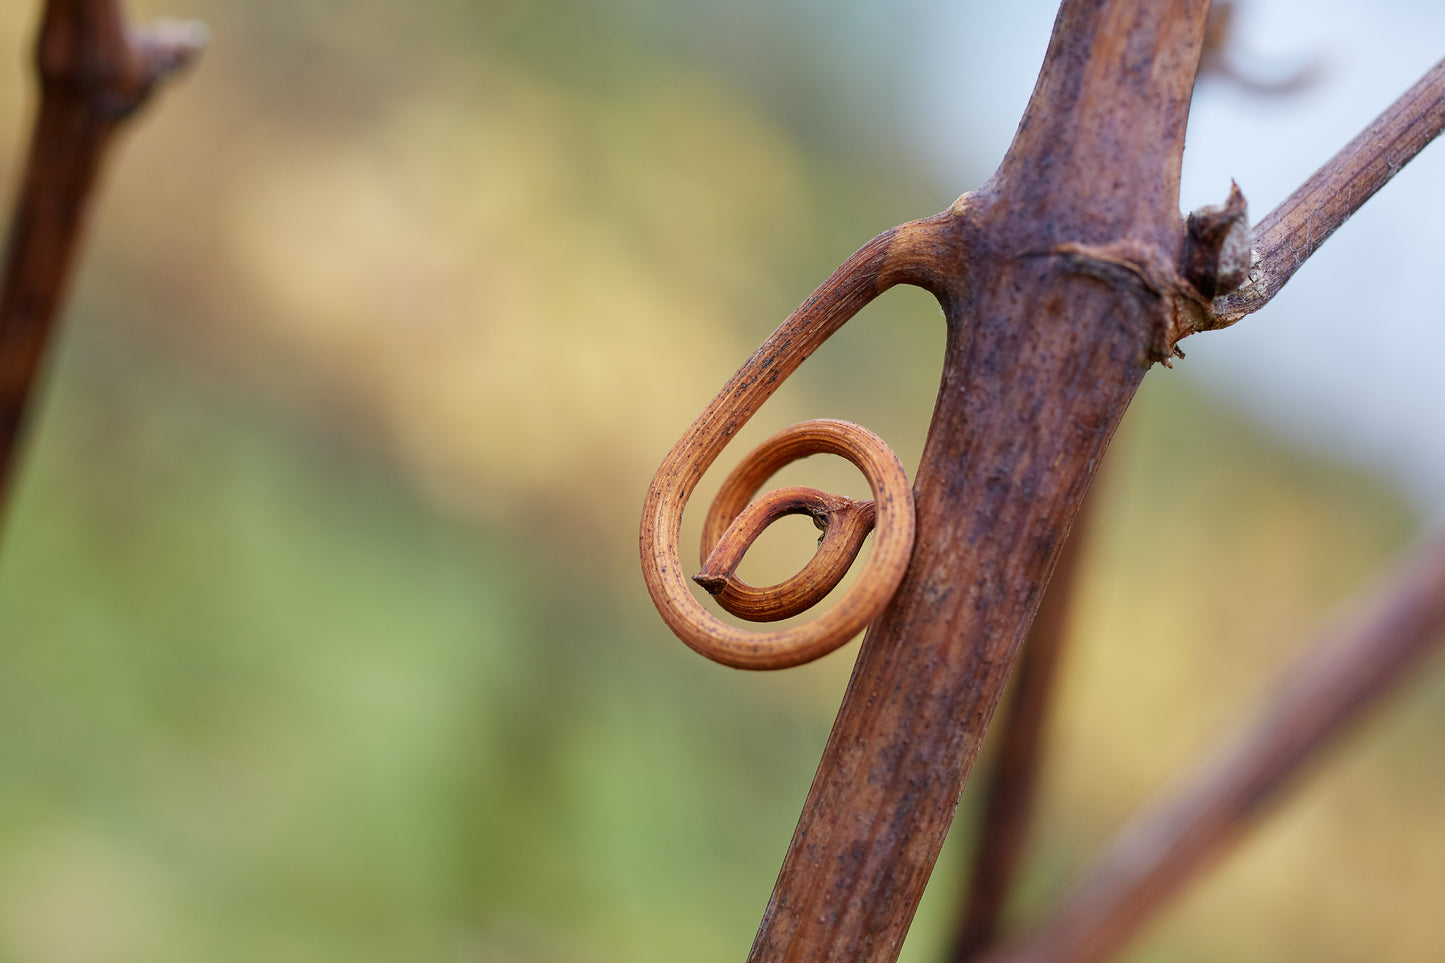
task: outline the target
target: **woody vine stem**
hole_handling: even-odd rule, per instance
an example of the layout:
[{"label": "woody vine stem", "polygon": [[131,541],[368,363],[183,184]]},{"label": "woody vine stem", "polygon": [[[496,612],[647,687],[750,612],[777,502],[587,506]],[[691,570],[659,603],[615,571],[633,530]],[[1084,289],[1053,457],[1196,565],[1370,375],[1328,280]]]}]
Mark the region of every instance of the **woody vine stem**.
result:
[{"label": "woody vine stem", "polygon": [[[753,960],[892,960],[897,956],[1003,688],[1100,457],[1143,376],[1155,362],[1168,364],[1181,338],[1234,323],[1267,303],[1315,248],[1445,126],[1445,62],[1441,63],[1250,233],[1241,193],[1185,221],[1178,209],[1179,168],[1209,0],[1063,0],[1034,92],[1010,149],[993,177],[940,214],[883,233],[855,253],[751,357],[664,459],[645,501],[640,539],[644,577],[663,618],[686,643],[717,661],[753,669],[791,666],[829,651],[868,623],[858,661],[753,947]],[[846,454],[865,469],[876,501],[878,541],[852,593],[811,624],[752,634],[710,615],[688,590],[677,542],[688,497],[728,440],[808,354],[872,298],[897,282],[921,286],[937,296],[947,319],[946,358],[937,402],[910,507],[886,467],[892,455],[861,434],[827,423],[853,440],[821,442],[817,423],[769,443],[774,451],[746,466],[706,528],[720,555],[701,579],[710,589],[749,596],[753,612],[792,611],[846,566],[860,508],[806,488],[763,497],[752,509],[742,505],[768,472],[755,466],[824,449]],[[763,591],[740,585],[729,567],[768,521],[790,511],[811,514],[824,529],[823,550],[797,581]],[[1426,635],[1445,615],[1430,608],[1414,624]],[[910,513],[916,534],[906,550]]]}]

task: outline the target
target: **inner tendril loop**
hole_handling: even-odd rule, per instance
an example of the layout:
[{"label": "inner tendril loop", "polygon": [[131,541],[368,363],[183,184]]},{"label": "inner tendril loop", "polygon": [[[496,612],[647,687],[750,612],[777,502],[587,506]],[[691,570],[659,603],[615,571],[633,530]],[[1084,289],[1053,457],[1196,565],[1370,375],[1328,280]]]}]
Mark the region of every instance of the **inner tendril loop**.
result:
[{"label": "inner tendril loop", "polygon": [[[869,484],[886,492],[885,497],[906,499],[911,510],[911,494],[907,478],[887,444],[867,429],[846,422],[819,420],[799,423],[774,436],[747,456],[723,484],[704,521],[701,552],[703,568],[693,580],[704,587],[726,611],[749,621],[770,623],[802,613],[823,599],[843,579],[875,524],[878,509],[874,500],[860,501],[801,486],[778,488],[748,504],[748,500],[778,469],[809,455],[849,448],[844,440],[860,443],[879,456],[873,462],[885,468],[883,476]],[[768,526],[781,517],[798,514],[809,515],[823,534],[816,553],[798,574],[775,585],[755,588],[737,577],[735,571],[749,547]],[[867,461],[849,459],[868,474]]]}]

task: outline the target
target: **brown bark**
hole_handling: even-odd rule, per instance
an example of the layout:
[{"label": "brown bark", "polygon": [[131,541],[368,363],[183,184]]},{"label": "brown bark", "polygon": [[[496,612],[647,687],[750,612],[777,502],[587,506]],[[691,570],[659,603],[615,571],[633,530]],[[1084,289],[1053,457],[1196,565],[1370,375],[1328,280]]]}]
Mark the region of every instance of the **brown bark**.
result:
[{"label": "brown bark", "polygon": [[139,30],[128,29],[117,0],[49,0],[35,50],[42,94],[8,243],[0,301],[0,508],[13,478],[16,450],[31,392],[62,303],[94,185],[115,132],[144,104],[158,81],[188,64],[198,51],[205,34],[194,25],[164,22]]},{"label": "brown bark", "polygon": [[[1090,2],[1065,0],[1041,75],[1010,152],[991,181],[954,208],[964,251],[942,293],[949,326],[943,380],[917,482],[919,539],[903,585],[869,632],[754,946],[754,960],[895,960],[951,821],[956,803],[1050,572],[1108,439],[1151,362],[1166,359],[1174,341],[1169,292],[1151,279],[1171,278],[1184,231],[1178,208],[1178,173],[1191,88],[1207,3]],[[1136,266],[1119,271],[1094,249]]]},{"label": "brown bark", "polygon": [[1067,643],[1069,618],[1092,502],[1086,501],[1064,546],[1020,656],[993,769],[989,776],[965,906],[950,958],[958,963],[971,960],[995,941],[1002,913],[1025,851],[1044,750],[1044,739],[1057,671]]},{"label": "brown bark", "polygon": [[[1276,212],[1253,235],[1257,255],[1241,294],[1228,293],[1242,271],[1243,200],[1236,196],[1187,227],[1178,210],[1178,182],[1185,127],[1208,1],[1064,0],[1036,88],[1008,154],[991,180],[940,215],[883,233],[850,258],[748,361],[663,461],[646,498],[640,541],[645,579],[664,619],[691,647],[730,666],[769,668],[798,664],[832,649],[884,605],[870,627],[750,956],[754,960],[895,960],[987,727],[1101,454],[1145,372],[1192,332],[1227,325],[1257,307],[1353,208],[1439,131],[1436,69],[1382,120],[1384,135],[1362,137]],[[949,324],[942,382],[916,485],[916,543],[895,594],[890,567],[899,543],[897,504],[879,500],[879,541],[851,594],[811,624],[752,634],[710,616],[688,592],[676,543],[688,495],[733,434],[812,351],[869,300],[896,282],[919,285],[937,295]]]},{"label": "brown bark", "polygon": [[1432,650],[1445,643],[1445,538],[1442,534],[1378,587],[1371,600],[1314,644],[1280,684],[1253,725],[1195,779],[1133,822],[1046,924],[1019,946],[986,958],[992,963],[1086,963],[1106,959],[1198,874],[1219,858],[1279,802],[1291,779],[1364,712],[1387,697]]},{"label": "brown bark", "polygon": [[698,649],[736,664],[754,664],[751,640],[721,633],[714,644],[702,636],[678,585],[676,535],[686,495],[734,430],[811,349],[877,292],[898,281],[920,284],[938,295],[948,318],[947,358],[935,416],[917,482],[917,542],[903,583],[868,636],[753,951],[755,959],[894,959],[948,827],[960,791],[1056,556],[1107,441],[1148,366],[1167,357],[1185,328],[1177,323],[1177,296],[1186,288],[1174,265],[1185,236],[1176,201],[1185,122],[1207,4],[1202,0],[1167,7],[1134,0],[1069,0],[1061,11],[1043,73],[1014,143],[995,178],[935,219],[881,236],[842,267],[735,377],[664,462],[645,507],[642,538],[645,574],[668,623]]}]

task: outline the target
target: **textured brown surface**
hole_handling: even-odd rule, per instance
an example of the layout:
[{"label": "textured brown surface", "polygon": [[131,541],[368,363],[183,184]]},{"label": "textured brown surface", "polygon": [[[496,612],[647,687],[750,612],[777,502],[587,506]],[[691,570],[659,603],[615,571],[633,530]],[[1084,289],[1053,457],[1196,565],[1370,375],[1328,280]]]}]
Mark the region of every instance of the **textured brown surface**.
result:
[{"label": "textured brown surface", "polygon": [[[958,798],[1051,570],[1104,448],[1147,368],[1171,346],[1170,300],[1139,278],[1153,273],[1172,278],[1183,231],[1177,195],[1183,132],[1207,3],[1071,2],[1061,9],[1042,74],[1013,145],[996,176],[953,208],[960,252],[942,294],[949,324],[943,380],[917,483],[919,538],[907,576],[882,619],[870,629],[751,955],[756,960],[895,960],[951,821]],[[1144,271],[1085,266],[1054,251],[1068,245],[1125,245]]]},{"label": "textured brown surface", "polygon": [[1025,643],[1002,724],[994,765],[988,776],[984,807],[964,906],[950,959],[963,963],[990,946],[997,937],[1003,910],[1024,856],[1044,752],[1044,742],[1058,665],[1067,646],[1072,597],[1077,583],[1094,498],[1085,502],[1062,552]]},{"label": "textured brown surface", "polygon": [[[1208,1],[1064,0],[1035,90],[1009,151],[992,179],[941,214],[882,234],[850,258],[750,359],[667,456],[646,498],[641,537],[644,574],[663,618],[691,647],[733,666],[768,668],[797,664],[831,649],[862,611],[852,596],[789,636],[734,629],[714,618],[687,593],[677,541],[687,497],[732,435],[807,355],[877,293],[898,282],[919,285],[938,297],[948,321],[946,357],[934,417],[915,485],[917,540],[897,594],[866,566],[857,583],[871,604],[891,595],[864,644],[751,953],[752,960],[893,960],[900,950],[984,734],[1100,457],[1146,370],[1174,354],[1181,337],[1225,325],[1257,307],[1352,209],[1439,131],[1439,67],[1254,232],[1255,262],[1241,290],[1210,302],[1240,279],[1240,222],[1188,234],[1177,203],[1185,124],[1205,26]],[[886,503],[879,502],[879,531],[888,532]],[[867,564],[874,566],[885,546],[881,538]]]}]

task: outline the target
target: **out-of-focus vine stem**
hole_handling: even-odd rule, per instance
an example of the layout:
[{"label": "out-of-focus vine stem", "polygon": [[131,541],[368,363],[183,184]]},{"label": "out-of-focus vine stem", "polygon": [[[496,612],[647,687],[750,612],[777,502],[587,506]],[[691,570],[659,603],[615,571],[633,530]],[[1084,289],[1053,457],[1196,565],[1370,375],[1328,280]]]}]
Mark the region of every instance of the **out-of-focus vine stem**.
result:
[{"label": "out-of-focus vine stem", "polygon": [[48,0],[36,48],[41,97],[9,237],[0,292],[0,509],[13,482],[17,448],[33,387],[62,304],[96,180],[116,131],[146,102],[159,81],[189,64],[205,44],[206,30],[198,24],[166,21],[135,29],[128,27],[117,0]]},{"label": "out-of-focus vine stem", "polygon": [[1391,694],[1428,655],[1445,643],[1445,534],[1440,534],[1380,584],[1369,599],[1325,634],[1281,681],[1257,718],[1210,764],[1171,796],[1134,820],[1056,912],[1036,933],[1006,952],[985,957],[989,963],[1088,963],[1110,958],[1137,931],[1155,917],[1184,886],[1219,858],[1280,801],[1292,778],[1338,739],[1351,723]]}]

